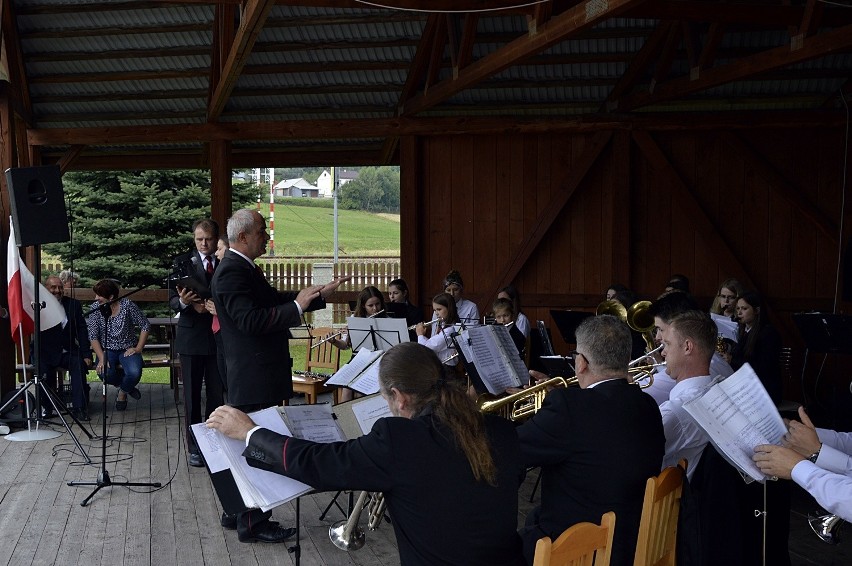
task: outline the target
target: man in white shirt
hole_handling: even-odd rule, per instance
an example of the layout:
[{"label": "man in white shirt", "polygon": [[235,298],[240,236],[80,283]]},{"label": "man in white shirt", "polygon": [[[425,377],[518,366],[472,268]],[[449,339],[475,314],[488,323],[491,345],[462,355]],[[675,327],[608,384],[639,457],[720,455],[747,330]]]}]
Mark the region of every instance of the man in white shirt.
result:
[{"label": "man in white shirt", "polygon": [[709,441],[709,436],[683,408],[683,404],[697,395],[713,379],[710,375],[710,360],[715,349],[716,327],[707,313],[696,310],[689,310],[673,317],[662,333],[663,352],[669,376],[676,381],[670,392],[669,400],[660,405],[666,440],[666,448],[662,467],[677,465],[680,460],[686,458],[688,465],[688,477],[692,477],[704,448]]},{"label": "man in white shirt", "polygon": [[848,521],[852,521],[852,454],[852,433],[838,432],[827,429],[817,429],[809,419],[803,407],[799,407],[801,422],[793,420],[788,423],[789,430],[782,440],[782,446],[762,445],[756,446],[754,460],[763,473],[785,479],[791,479],[811,494],[822,507]]}]

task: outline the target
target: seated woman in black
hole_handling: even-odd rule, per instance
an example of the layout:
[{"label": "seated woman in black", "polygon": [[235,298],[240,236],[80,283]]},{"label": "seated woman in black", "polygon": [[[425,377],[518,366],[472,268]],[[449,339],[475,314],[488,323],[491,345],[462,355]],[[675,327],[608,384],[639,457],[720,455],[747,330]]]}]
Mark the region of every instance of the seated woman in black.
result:
[{"label": "seated woman in black", "polygon": [[517,533],[518,489],[523,473],[518,440],[512,423],[499,417],[481,414],[460,385],[443,379],[440,360],[430,349],[415,343],[402,343],[389,350],[383,357],[379,372],[380,391],[394,416],[378,420],[369,434],[347,442],[321,444],[284,436],[256,426],[246,414],[228,406],[219,407],[210,417],[206,425],[247,443],[244,455],[250,465],[291,477],[321,490],[359,489],[383,493],[391,515],[402,565],[514,566],[523,564],[520,539]]},{"label": "seated woman in black", "polygon": [[[407,324],[410,327],[424,321],[422,310],[409,302],[409,290],[406,282],[402,278],[398,278],[391,281],[388,285],[388,303],[387,307],[390,315],[396,317],[399,311],[405,316]],[[410,341],[417,341],[417,337],[416,332],[412,329],[409,333]]]}]

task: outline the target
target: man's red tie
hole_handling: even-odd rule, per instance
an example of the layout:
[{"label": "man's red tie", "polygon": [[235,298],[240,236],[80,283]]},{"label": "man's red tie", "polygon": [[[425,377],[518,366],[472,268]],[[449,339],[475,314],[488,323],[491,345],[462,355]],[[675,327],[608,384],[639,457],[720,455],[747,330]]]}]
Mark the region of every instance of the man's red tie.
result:
[{"label": "man's red tie", "polygon": [[212,278],[214,271],[214,266],[213,262],[214,256],[207,256],[207,263],[206,272],[208,280]]}]

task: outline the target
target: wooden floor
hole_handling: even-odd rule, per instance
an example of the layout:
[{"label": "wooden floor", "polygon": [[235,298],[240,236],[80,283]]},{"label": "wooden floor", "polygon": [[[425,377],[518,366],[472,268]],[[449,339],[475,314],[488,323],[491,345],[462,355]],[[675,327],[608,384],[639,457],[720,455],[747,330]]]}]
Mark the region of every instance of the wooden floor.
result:
[{"label": "wooden floor", "polygon": [[[205,469],[187,466],[183,433],[172,391],[165,385],[143,385],[141,401],[130,400],[127,412],[113,411],[115,388],[109,390],[106,468],[112,481],[162,482],[162,489],[115,486],[102,488],[85,508],[79,505],[95,488],[87,486],[68,487],[67,481],[96,482],[100,468],[101,440],[89,440],[77,427],[73,428],[93,463],[87,466],[67,433],[56,439],[33,442],[14,442],[0,439],[0,564],[81,566],[150,565],[256,565],[294,564],[294,556],[286,550],[293,542],[283,545],[246,544],[238,542],[236,532],[222,529],[219,524],[220,507]],[[367,546],[355,552],[338,551],[328,539],[328,525],[344,516],[335,508],[323,522],[318,517],[333,495],[324,493],[301,498],[301,565],[399,565],[395,539],[390,525],[385,524],[377,531],[367,532]],[[790,546],[794,565],[852,565],[852,539],[835,547],[821,542],[808,528],[803,515],[816,505],[802,492],[795,498]],[[91,425],[100,436],[102,418],[100,387],[92,391]],[[519,525],[533,506],[528,500],[536,477],[534,472],[521,489]],[[287,504],[274,510],[273,517],[287,525],[295,524],[295,504]]]}]

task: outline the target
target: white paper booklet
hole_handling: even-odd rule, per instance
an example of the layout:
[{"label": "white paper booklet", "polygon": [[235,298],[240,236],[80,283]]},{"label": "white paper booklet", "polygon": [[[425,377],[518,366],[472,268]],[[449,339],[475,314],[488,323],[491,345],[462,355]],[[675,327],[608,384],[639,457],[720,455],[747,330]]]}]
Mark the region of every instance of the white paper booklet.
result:
[{"label": "white paper booklet", "polygon": [[740,471],[757,481],[764,481],[768,478],[757,468],[752,459],[755,446],[762,444],[779,444],[787,429],[777,409],[757,376],[748,363],[727,378],[716,380],[696,397],[683,404],[684,408],[710,436],[715,447]]},{"label": "white paper booklet", "polygon": [[503,394],[508,387],[520,387],[529,383],[529,374],[506,327],[502,325],[480,325],[466,328],[458,339],[458,343],[466,359],[474,365],[482,381],[490,393],[496,395]]},{"label": "white paper booklet", "polygon": [[379,391],[378,375],[380,360],[385,352],[381,350],[372,351],[362,348],[349,362],[343,366],[327,381],[325,385],[333,385],[349,387],[367,395],[372,395]]}]

